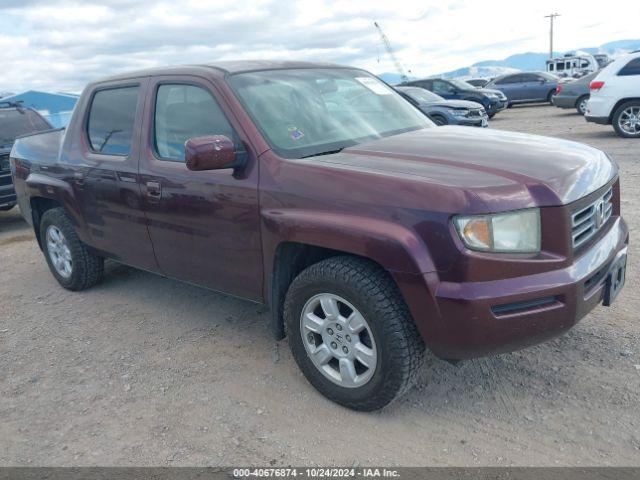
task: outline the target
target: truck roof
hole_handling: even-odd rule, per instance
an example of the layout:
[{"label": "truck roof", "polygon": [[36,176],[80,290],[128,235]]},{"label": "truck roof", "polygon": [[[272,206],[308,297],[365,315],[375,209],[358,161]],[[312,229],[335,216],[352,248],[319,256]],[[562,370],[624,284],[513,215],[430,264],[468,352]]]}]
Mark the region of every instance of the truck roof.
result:
[{"label": "truck roof", "polygon": [[342,65],[318,62],[290,61],[256,60],[240,60],[238,61],[222,61],[213,63],[160,67],[151,68],[123,73],[111,76],[92,82],[93,84],[126,79],[152,76],[169,75],[192,74],[198,71],[217,71],[224,75],[231,74],[255,71],[290,69],[325,68],[356,68]]}]

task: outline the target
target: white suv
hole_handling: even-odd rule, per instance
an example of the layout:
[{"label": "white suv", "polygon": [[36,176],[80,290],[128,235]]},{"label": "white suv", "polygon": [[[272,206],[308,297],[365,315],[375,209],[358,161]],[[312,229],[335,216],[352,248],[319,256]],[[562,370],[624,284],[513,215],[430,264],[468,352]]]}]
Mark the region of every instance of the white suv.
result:
[{"label": "white suv", "polygon": [[614,129],[620,136],[630,138],[640,138],[640,50],[616,60],[603,69],[590,84],[590,98],[587,105],[585,117],[586,121],[602,124],[612,124]]}]

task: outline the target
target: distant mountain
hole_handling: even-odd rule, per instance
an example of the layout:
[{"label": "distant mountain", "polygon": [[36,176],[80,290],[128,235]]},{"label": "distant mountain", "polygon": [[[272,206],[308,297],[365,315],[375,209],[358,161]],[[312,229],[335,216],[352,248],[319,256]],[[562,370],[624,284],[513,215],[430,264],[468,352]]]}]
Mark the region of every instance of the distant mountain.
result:
[{"label": "distant mountain", "polygon": [[[469,75],[473,73],[463,73],[467,69],[472,71],[474,67],[507,67],[511,69],[524,70],[546,70],[546,61],[548,58],[548,53],[531,52],[512,55],[502,60],[488,60],[474,63],[471,67],[456,70],[442,74],[444,76],[460,76]],[[611,56],[615,56],[640,49],[640,39],[633,40],[622,40],[606,43],[598,47],[579,48],[568,52],[554,52],[554,57],[560,57],[567,53],[572,53],[578,51],[584,51],[591,54],[600,53],[605,53]]]},{"label": "distant mountain", "polygon": [[[383,73],[377,76],[384,81],[389,84],[394,85],[398,84],[402,82],[401,76],[400,74],[390,73]],[[415,79],[415,77],[409,76],[410,79]]]},{"label": "distant mountain", "polygon": [[[512,55],[502,60],[488,60],[477,62],[470,66],[461,68],[433,76],[458,77],[492,77],[520,70],[530,71],[531,70],[545,70],[548,57],[548,53],[532,52],[526,52]],[[633,40],[621,40],[606,43],[598,47],[591,47],[575,49],[569,52],[554,52],[554,57],[558,57],[562,56],[566,53],[571,53],[577,51],[584,51],[591,54],[600,53],[606,53],[612,56],[617,56],[631,51],[640,50],[640,39]],[[400,75],[391,73],[385,73],[378,76],[390,84],[400,83]]]}]

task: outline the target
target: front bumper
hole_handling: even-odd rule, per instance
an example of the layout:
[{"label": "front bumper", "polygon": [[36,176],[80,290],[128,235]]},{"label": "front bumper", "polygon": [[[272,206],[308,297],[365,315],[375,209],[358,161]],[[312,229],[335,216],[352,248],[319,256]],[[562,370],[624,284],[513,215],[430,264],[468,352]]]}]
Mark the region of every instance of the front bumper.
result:
[{"label": "front bumper", "polygon": [[11,172],[10,170],[2,170],[0,173],[0,207],[15,205],[16,201],[16,195],[12,181]]},{"label": "front bumper", "polygon": [[486,108],[487,114],[492,115],[507,108],[508,104],[508,100],[498,100],[498,101],[490,103]]},{"label": "front bumper", "polygon": [[[559,270],[496,281],[459,283],[447,282],[438,283],[435,292],[437,322],[430,322],[429,331],[421,331],[433,352],[442,358],[453,359],[469,358],[515,350],[538,343],[558,335],[569,329],[594,308],[603,302],[608,269],[627,252],[628,229],[622,217],[616,217],[609,231],[596,242],[579,255],[570,266]],[[433,278],[426,274],[424,280],[428,283],[433,283]]]},{"label": "front bumper", "polygon": [[609,120],[608,116],[603,117],[599,116],[592,116],[586,113],[584,117],[587,122],[589,122],[604,125],[608,124]]},{"label": "front bumper", "polygon": [[484,115],[485,116],[469,118],[464,118],[458,119],[457,125],[465,126],[484,127],[488,127],[488,116]]}]

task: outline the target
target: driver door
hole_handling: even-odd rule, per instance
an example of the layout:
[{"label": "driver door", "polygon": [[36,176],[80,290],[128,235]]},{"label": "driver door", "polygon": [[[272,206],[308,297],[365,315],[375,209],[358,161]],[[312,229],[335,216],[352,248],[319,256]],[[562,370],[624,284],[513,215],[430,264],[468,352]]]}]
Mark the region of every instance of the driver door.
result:
[{"label": "driver door", "polygon": [[[262,299],[262,256],[259,230],[258,173],[256,157],[249,147],[230,112],[224,110],[214,85],[198,77],[173,77],[155,77],[149,84],[145,108],[147,124],[141,139],[140,173],[143,202],[149,233],[160,270],[168,276],[248,299],[257,300]],[[205,135],[225,135],[235,142],[237,150],[245,150],[248,160],[242,171],[226,170],[192,171],[186,168],[184,146],[187,139]]]}]

